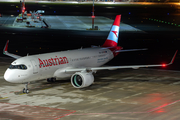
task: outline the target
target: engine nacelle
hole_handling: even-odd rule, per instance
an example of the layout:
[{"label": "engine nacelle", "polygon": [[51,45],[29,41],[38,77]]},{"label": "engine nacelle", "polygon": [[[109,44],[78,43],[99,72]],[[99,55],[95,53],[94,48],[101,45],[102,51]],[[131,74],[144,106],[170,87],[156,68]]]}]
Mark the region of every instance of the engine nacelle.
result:
[{"label": "engine nacelle", "polygon": [[71,76],[71,84],[76,88],[81,88],[90,86],[94,81],[94,75],[93,77],[92,73],[84,72],[77,72]]}]

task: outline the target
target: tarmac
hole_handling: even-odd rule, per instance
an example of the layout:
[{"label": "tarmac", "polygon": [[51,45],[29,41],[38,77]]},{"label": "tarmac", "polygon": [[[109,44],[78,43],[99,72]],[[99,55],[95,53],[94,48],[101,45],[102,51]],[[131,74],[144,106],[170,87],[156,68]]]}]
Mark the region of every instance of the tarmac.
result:
[{"label": "tarmac", "polygon": [[[37,19],[31,19],[31,17],[29,16],[27,16],[27,19],[22,22],[17,22],[15,19],[12,26],[15,27],[26,27],[41,28],[42,26],[46,26],[43,21],[44,18],[46,22],[49,26],[48,29],[56,29],[73,30],[91,30],[92,26],[92,20],[91,16],[56,16],[58,15],[54,16],[47,15],[45,16],[41,16],[41,20]],[[102,31],[109,31],[114,21],[113,19],[108,18],[101,16],[97,16],[94,21],[95,21],[94,26],[96,27],[97,25],[97,29],[95,30]],[[120,31],[134,31],[141,32],[141,30],[131,26],[122,22],[121,23]],[[30,25],[27,25],[26,22],[30,22]],[[20,17],[18,16],[15,18],[17,19]]]},{"label": "tarmac", "polygon": [[124,120],[145,120],[143,119],[150,120],[178,120],[180,117],[179,111],[180,99],[180,89],[179,91],[180,83],[180,76],[179,71],[174,71],[151,69],[122,69],[111,71],[101,71],[94,74],[95,78],[95,82],[90,86],[86,88],[80,89],[73,88],[69,80],[58,81],[55,83],[49,83],[45,80],[38,81],[32,82],[29,86],[30,94],[23,94],[22,91],[25,85],[21,84],[15,84],[9,83],[4,80],[3,75],[5,71],[13,60],[13,59],[6,57],[1,57],[0,60],[0,108],[0,120],[29,120],[27,119],[36,120],[57,120],[61,119],[64,120],[102,120],[106,119],[117,120],[117,119]]}]

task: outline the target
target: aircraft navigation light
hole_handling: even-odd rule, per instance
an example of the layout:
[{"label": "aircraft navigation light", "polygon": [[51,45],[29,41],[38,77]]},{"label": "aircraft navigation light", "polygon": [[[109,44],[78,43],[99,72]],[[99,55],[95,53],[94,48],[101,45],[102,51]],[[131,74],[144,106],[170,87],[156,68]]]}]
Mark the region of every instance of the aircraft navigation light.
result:
[{"label": "aircraft navigation light", "polygon": [[166,67],[166,64],[162,64],[163,67]]}]

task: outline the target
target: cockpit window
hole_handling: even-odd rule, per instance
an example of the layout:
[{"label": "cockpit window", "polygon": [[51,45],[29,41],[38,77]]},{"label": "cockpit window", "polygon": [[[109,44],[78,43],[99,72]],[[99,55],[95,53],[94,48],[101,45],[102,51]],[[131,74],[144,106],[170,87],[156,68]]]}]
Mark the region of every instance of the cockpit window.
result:
[{"label": "cockpit window", "polygon": [[19,69],[26,70],[28,68],[24,65],[11,65],[10,64],[9,69]]}]

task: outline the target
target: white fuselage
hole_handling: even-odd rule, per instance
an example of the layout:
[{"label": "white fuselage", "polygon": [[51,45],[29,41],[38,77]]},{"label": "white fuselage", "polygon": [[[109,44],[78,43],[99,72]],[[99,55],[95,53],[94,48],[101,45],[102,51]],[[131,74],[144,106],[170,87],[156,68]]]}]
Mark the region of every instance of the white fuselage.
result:
[{"label": "white fuselage", "polygon": [[[16,68],[11,67],[7,69],[4,75],[5,80],[14,83],[23,83],[32,81],[45,79],[54,77],[57,79],[64,79],[70,77],[74,73],[67,73],[66,74],[65,69],[72,68],[81,68],[96,67],[101,66],[111,60],[114,56],[112,51],[106,48],[99,47],[95,47],[93,48],[89,48],[72,50],[60,52],[56,52],[44,54],[34,55],[30,56],[22,57],[16,60],[11,63],[12,66],[16,66]],[[18,69],[17,66],[20,65],[25,65],[27,69]]]}]

